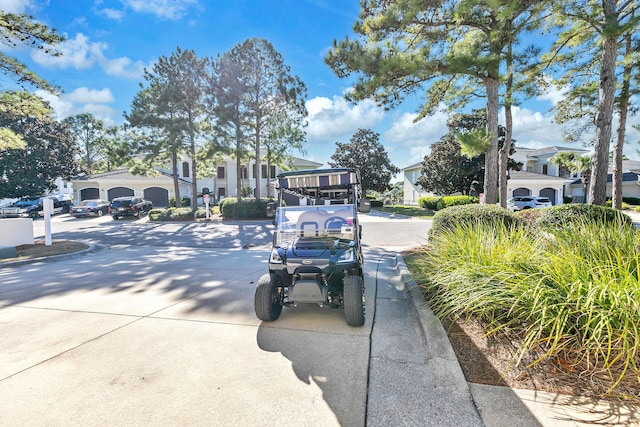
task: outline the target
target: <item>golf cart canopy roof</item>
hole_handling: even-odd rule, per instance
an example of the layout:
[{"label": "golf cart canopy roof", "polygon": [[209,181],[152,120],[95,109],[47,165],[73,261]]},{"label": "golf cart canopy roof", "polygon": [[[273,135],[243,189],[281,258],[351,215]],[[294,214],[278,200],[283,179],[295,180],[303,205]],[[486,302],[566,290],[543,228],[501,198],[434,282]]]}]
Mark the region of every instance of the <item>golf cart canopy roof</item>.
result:
[{"label": "golf cart canopy roof", "polygon": [[285,172],[278,175],[277,189],[309,189],[320,188],[324,189],[335,188],[347,188],[351,186],[359,184],[359,175],[356,169],[350,168],[335,168],[331,169],[305,170]]}]

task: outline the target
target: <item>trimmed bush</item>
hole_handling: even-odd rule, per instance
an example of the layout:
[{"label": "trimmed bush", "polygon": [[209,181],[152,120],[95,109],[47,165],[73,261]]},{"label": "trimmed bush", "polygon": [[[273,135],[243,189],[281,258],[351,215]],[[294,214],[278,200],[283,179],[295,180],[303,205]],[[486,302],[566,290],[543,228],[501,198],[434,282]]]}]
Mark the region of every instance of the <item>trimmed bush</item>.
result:
[{"label": "trimmed bush", "polygon": [[274,200],[272,199],[264,199],[260,200],[254,199],[245,199],[240,202],[235,198],[226,198],[220,203],[219,208],[224,219],[260,219],[267,218],[266,211],[267,203]]},{"label": "trimmed bush", "polygon": [[635,206],[640,205],[640,198],[632,197],[623,197],[622,200],[625,204],[626,203],[630,205],[634,205]]},{"label": "trimmed bush", "polygon": [[430,237],[443,232],[452,230],[460,226],[466,226],[478,224],[486,224],[490,226],[497,223],[503,224],[507,227],[519,227],[523,225],[523,222],[511,212],[497,205],[472,204],[452,206],[437,212],[433,217],[432,226],[429,232]]},{"label": "trimmed bush", "polygon": [[[190,208],[181,207],[181,208],[170,207],[165,209],[152,209],[149,213],[149,219],[152,221],[192,221],[197,218],[199,219],[206,218],[206,207],[199,207],[195,212]],[[213,209],[210,208],[210,214],[214,214]]]},{"label": "trimmed bush", "polygon": [[543,209],[525,209],[518,211],[514,212],[514,215],[522,221],[527,227],[534,228],[537,221]]},{"label": "trimmed bush", "polygon": [[371,200],[370,203],[371,203],[371,207],[383,207],[383,201],[377,200]]},{"label": "trimmed bush", "polygon": [[584,225],[585,222],[591,223],[602,224],[620,223],[627,226],[633,227],[633,222],[629,216],[618,210],[602,206],[589,204],[573,204],[552,206],[541,210],[540,216],[536,221],[536,226],[541,229],[551,231],[564,228]]},{"label": "trimmed bush", "polygon": [[479,197],[469,196],[460,195],[458,196],[447,196],[441,197],[437,204],[437,210],[441,210],[452,206],[456,206],[472,204],[479,204]]},{"label": "trimmed bush", "polygon": [[423,196],[418,199],[418,205],[423,208],[433,210],[437,210],[437,207],[439,200],[443,197],[439,196]]}]

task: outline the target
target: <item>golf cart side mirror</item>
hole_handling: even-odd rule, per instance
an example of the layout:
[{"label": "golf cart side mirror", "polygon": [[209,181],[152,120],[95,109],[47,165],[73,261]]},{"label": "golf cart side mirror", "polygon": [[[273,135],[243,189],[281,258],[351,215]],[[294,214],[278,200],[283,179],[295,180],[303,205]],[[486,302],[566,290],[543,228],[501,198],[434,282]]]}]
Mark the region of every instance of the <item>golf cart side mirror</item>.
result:
[{"label": "golf cart side mirror", "polygon": [[275,202],[270,201],[272,202],[267,202],[266,209],[266,216],[269,218],[273,218],[275,215]]},{"label": "golf cart side mirror", "polygon": [[359,200],[358,207],[358,211],[364,213],[369,213],[371,209],[371,201],[368,199],[364,198]]}]

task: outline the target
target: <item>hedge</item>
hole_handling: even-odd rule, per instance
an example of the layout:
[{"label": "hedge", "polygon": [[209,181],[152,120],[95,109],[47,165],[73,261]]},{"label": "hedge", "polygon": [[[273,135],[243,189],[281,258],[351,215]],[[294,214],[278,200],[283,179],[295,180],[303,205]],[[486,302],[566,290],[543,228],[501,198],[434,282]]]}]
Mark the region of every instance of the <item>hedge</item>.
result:
[{"label": "hedge", "polygon": [[267,203],[275,200],[272,199],[263,199],[259,200],[255,199],[243,199],[242,201],[238,202],[237,198],[229,197],[222,200],[219,204],[220,211],[224,219],[262,219],[267,218],[266,211]]},{"label": "hedge", "polygon": [[473,204],[479,204],[479,197],[469,196],[460,195],[458,196],[447,196],[441,197],[437,204],[437,210],[441,210],[451,206],[455,206]]},{"label": "hedge", "polygon": [[633,222],[631,218],[621,211],[603,206],[588,204],[574,204],[558,205],[542,209],[539,217],[535,223],[536,227],[546,230],[551,230],[559,228],[564,228],[572,226],[579,226],[586,221],[604,224],[615,222],[620,222],[625,225],[633,227]]},{"label": "hedge", "polygon": [[437,207],[438,203],[442,197],[440,196],[423,196],[418,199],[418,205],[424,209],[437,210]]}]

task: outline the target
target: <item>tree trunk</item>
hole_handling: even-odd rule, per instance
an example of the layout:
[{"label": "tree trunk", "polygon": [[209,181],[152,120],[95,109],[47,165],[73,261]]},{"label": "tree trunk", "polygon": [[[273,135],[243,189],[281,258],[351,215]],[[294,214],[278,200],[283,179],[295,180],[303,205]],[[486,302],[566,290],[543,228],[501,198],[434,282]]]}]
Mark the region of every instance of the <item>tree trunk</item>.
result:
[{"label": "tree trunk", "polygon": [[177,152],[173,151],[171,155],[172,157],[172,174],[173,182],[174,186],[175,202],[176,207],[181,207],[181,199],[179,183],[178,170],[178,159]]},{"label": "tree trunk", "polygon": [[506,208],[506,202],[508,198],[507,185],[508,187],[508,162],[512,139],[513,122],[512,113],[512,97],[513,77],[512,66],[513,68],[512,51],[512,43],[508,45],[507,71],[506,91],[504,99],[505,111],[505,140],[503,146],[499,152],[499,199],[501,207]]},{"label": "tree trunk", "polygon": [[256,118],[256,123],[255,138],[256,136],[255,145],[255,152],[256,160],[255,158],[256,177],[255,175],[256,187],[254,193],[255,198],[260,201],[261,195],[261,151],[260,147],[261,143],[260,126],[260,114]]},{"label": "tree trunk", "polygon": [[[589,203],[597,205],[604,205],[606,200],[606,191],[609,149],[612,130],[612,122],[616,84],[615,71],[617,52],[617,40],[615,34],[609,34],[604,37],[603,45],[602,60],[600,72],[600,96],[596,121],[596,136],[593,163],[589,189]],[[615,25],[617,18],[615,10],[616,6],[616,0],[603,0],[605,18],[608,23]]]},{"label": "tree trunk", "polygon": [[485,154],[484,200],[486,204],[496,204],[498,201],[498,110],[498,94],[499,80],[492,78],[486,78],[485,81],[487,96],[487,105],[486,109],[487,121],[487,132],[491,139],[491,145],[489,149]]},{"label": "tree trunk", "polygon": [[197,209],[197,166],[196,155],[195,136],[192,131],[190,134],[190,152],[192,169],[191,178],[192,179],[191,186],[192,197],[191,198],[191,206],[194,211]]},{"label": "tree trunk", "polygon": [[[612,196],[612,207],[615,209],[622,209],[622,204],[623,191],[622,184],[623,184],[622,177],[623,172],[622,168],[623,154],[623,150],[629,103],[630,83],[632,68],[629,62],[625,62],[623,70],[623,84],[621,90],[619,104],[619,126],[617,130],[617,136],[614,144],[613,159]],[[632,55],[631,36],[625,38],[625,55]]]}]

